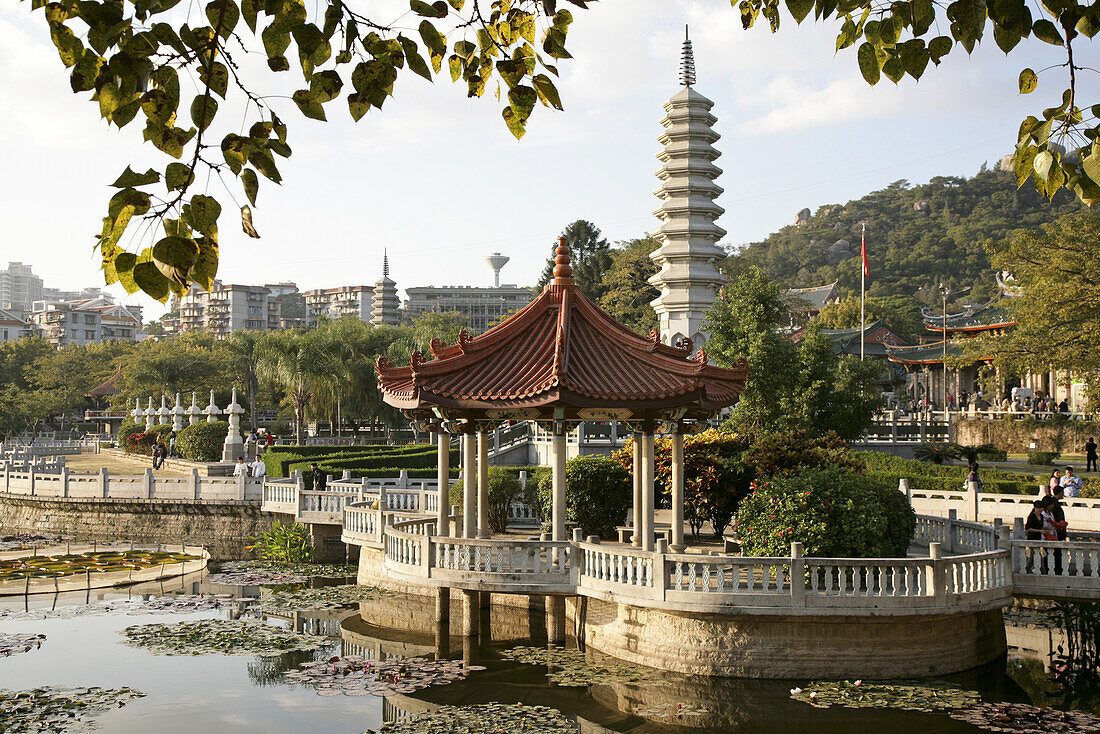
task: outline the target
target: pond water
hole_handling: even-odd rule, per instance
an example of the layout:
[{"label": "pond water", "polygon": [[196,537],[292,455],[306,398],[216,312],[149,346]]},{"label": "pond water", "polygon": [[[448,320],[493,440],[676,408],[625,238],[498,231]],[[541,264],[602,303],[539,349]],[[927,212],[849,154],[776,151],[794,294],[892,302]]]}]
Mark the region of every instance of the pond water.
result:
[{"label": "pond water", "polygon": [[[391,633],[373,627],[353,610],[300,615],[297,620],[269,619],[267,623],[328,636],[319,649],[270,657],[226,655],[160,655],[126,644],[123,632],[128,626],[210,619],[249,617],[248,606],[231,605],[187,614],[75,614],[67,618],[27,619],[25,613],[0,617],[0,633],[46,635],[41,648],[0,658],[0,688],[12,691],[51,685],[137,688],[147,695],[95,717],[101,731],[179,733],[233,732],[355,734],[443,705],[468,706],[495,703],[550,707],[561,712],[578,732],[629,732],[633,734],[688,732],[766,732],[770,734],[876,732],[927,734],[983,731],[945,714],[885,709],[817,708],[790,698],[790,690],[810,681],[755,681],[700,678],[661,674],[589,654],[589,661],[603,671],[594,684],[562,686],[547,680],[548,667],[507,659],[514,644],[472,644],[455,637]],[[312,686],[287,680],[284,674],[303,663],[350,655],[386,660],[403,654],[451,657],[485,669],[470,671],[466,680],[383,698],[372,695],[319,695]],[[1004,664],[941,679],[955,688],[976,692],[986,702],[1060,703],[1040,661],[1011,658]],[[67,609],[111,599],[125,599],[129,592],[115,590],[96,594],[32,599],[33,607]],[[258,587],[215,587],[192,579],[171,584],[170,593],[231,592],[256,597]],[[583,682],[590,671],[568,663],[552,669],[571,683]],[[0,598],[0,613],[27,609],[27,599]],[[511,731],[489,712],[482,732]],[[24,731],[0,719],[0,732]],[[524,640],[518,644],[546,648],[543,640]],[[1090,708],[1090,703],[1077,700],[1077,707]],[[532,659],[529,651],[517,657]],[[160,587],[142,591],[160,593]]]}]

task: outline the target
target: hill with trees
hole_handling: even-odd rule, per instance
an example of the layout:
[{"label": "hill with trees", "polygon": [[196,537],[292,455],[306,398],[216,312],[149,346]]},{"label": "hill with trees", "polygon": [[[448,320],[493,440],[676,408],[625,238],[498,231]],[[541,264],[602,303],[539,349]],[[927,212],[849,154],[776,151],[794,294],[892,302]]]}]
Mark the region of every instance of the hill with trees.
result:
[{"label": "hill with trees", "polygon": [[956,289],[974,285],[970,298],[975,302],[986,300],[997,292],[986,244],[997,243],[1022,230],[1038,232],[1043,225],[1084,207],[1070,192],[1062,191],[1049,202],[1028,185],[1018,189],[1012,172],[983,169],[972,178],[936,177],[926,184],[914,186],[904,179],[846,204],[825,205],[760,242],[752,243],[731,254],[722,267],[732,278],[755,265],[784,287],[807,287],[838,281],[842,291],[859,293],[860,281],[860,248],[861,226],[865,222],[869,265],[868,294],[879,297],[912,296],[931,304],[931,293],[941,281]]}]

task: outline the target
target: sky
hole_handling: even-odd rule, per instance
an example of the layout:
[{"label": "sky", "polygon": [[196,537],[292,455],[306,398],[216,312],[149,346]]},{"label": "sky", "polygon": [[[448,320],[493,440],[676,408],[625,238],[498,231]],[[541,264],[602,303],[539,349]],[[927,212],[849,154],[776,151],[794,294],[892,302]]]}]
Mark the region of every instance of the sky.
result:
[{"label": "sky", "polygon": [[[761,239],[793,221],[799,209],[849,201],[902,178],[918,184],[938,175],[970,176],[1012,151],[1020,120],[1059,100],[1066,81],[1057,69],[1041,75],[1037,93],[1018,96],[1016,76],[1025,65],[1037,69],[1064,61],[1056,49],[1025,39],[1007,60],[990,39],[969,57],[959,49],[921,79],[867,86],[858,72],[854,48],[835,53],[836,25],[807,22],[798,27],[786,14],[777,35],[763,25],[742,31],[738,12],[723,0],[602,0],[587,10],[576,9],[568,43],[575,59],[560,63],[563,112],[537,107],[520,142],[507,130],[493,95],[474,101],[445,74],[432,84],[412,74],[403,75],[386,105],[353,124],[342,102],[327,104],[328,124],[301,118],[290,100],[281,101],[294,155],[279,165],[285,181],[279,187],[262,179],[253,219],[262,239],[248,239],[237,226],[230,195],[245,201],[237,183],[208,182],[209,191],[228,205],[220,223],[221,280],[240,283],[296,282],[301,290],[373,283],[380,277],[384,250],[397,286],[492,285],[492,272],[482,259],[495,251],[510,257],[501,282],[531,285],[537,280],[557,234],[576,218],[594,222],[611,242],[640,236],[657,227],[655,190],[663,102],[678,91],[678,68],[685,23],[690,27],[697,72],[696,90],[713,100],[719,140],[725,244],[734,247]],[[168,160],[141,140],[140,122],[119,131],[100,120],[96,104],[72,93],[40,10],[32,12],[27,1],[0,4],[0,182],[4,234],[0,260],[29,262],[48,286],[69,289],[103,285],[93,244],[114,180],[128,163],[137,171]],[[274,81],[262,74],[256,85],[272,93],[304,86],[290,71]],[[142,304],[149,319],[165,308],[143,294],[128,295],[117,285],[109,289],[125,302]],[[393,7],[399,25],[416,26],[403,1],[385,0],[369,7]],[[222,114],[241,114],[242,107],[226,104]]]}]

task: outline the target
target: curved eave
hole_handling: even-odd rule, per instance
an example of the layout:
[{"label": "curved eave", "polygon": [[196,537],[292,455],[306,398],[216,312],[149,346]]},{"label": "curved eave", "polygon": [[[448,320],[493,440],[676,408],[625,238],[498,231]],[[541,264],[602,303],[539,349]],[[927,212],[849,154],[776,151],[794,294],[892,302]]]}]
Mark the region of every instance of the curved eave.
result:
[{"label": "curved eave", "polygon": [[[1017,322],[1013,321],[1009,321],[993,324],[983,324],[960,327],[952,326],[949,324],[946,331],[949,333],[974,333],[1009,328],[1017,326]],[[926,320],[925,325],[927,330],[943,334],[944,330],[942,323],[936,325]]]}]

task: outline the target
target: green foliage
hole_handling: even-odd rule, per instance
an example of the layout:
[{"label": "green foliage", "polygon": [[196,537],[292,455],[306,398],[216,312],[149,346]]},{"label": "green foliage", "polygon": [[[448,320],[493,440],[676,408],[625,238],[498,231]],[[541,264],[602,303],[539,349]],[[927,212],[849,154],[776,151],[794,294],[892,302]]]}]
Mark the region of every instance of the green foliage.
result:
[{"label": "green foliage", "polygon": [[615,243],[615,248],[611,250],[611,264],[603,277],[603,292],[598,301],[598,306],[618,321],[638,333],[646,334],[658,325],[656,314],[649,303],[659,296],[659,290],[647,281],[657,272],[657,266],[649,256],[659,245],[651,236],[640,238]]},{"label": "green foliage", "polygon": [[844,357],[834,358],[830,341],[812,327],[800,343],[794,344],[779,332],[777,326],[786,323],[788,310],[778,287],[760,270],[752,268],[729,283],[708,313],[705,327],[712,334],[707,346],[709,354],[722,366],[731,366],[744,357],[751,366],[745,388],[728,422],[732,428],[749,434],[794,430],[817,436],[834,432],[847,439],[858,438],[871,424],[874,411],[882,403],[877,381],[883,370],[881,363]]},{"label": "green foliage", "polygon": [[219,421],[212,423],[202,422],[186,426],[177,434],[176,443],[176,450],[182,458],[194,461],[207,462],[221,461],[224,443],[229,429],[229,422]]},{"label": "green foliage", "polygon": [[127,434],[124,442],[120,440],[119,444],[123,449],[127,453],[146,455],[151,455],[153,443],[157,438],[156,433],[146,432],[143,430]]},{"label": "green foliage", "polygon": [[[614,536],[616,526],[623,524],[632,502],[632,483],[629,475],[618,462],[608,457],[595,455],[575,457],[567,462],[565,475],[566,483],[566,522],[575,524],[583,529],[585,535]],[[537,495],[540,507],[540,515],[546,522],[552,517],[552,476],[548,473],[542,476],[538,484]]]},{"label": "green foliage", "polygon": [[895,488],[874,479],[832,470],[810,470],[762,482],[742,503],[738,516],[738,529],[742,542],[742,553],[747,556],[781,557],[789,555],[791,542],[803,542],[805,555],[820,557],[905,557],[915,525],[915,514],[903,495]]},{"label": "green foliage", "polygon": [[[601,230],[593,224],[585,220],[576,220],[567,226],[562,233],[570,250],[572,276],[583,294],[597,302],[606,292],[605,275],[613,263],[610,247],[606,239],[601,238]],[[558,245],[556,240],[551,247],[551,254],[538,283],[540,288],[546,285],[553,277],[555,253]]]},{"label": "green foliage", "polygon": [[[508,471],[500,467],[488,467],[488,518],[490,531],[494,534],[500,534],[506,532],[509,506],[515,502],[522,499],[521,484],[516,473]],[[463,502],[464,485],[462,479],[450,486],[449,493],[450,504],[462,506]]]},{"label": "green foliage", "polygon": [[281,563],[306,563],[312,560],[312,547],[308,529],[305,525],[298,523],[285,524],[277,520],[270,528],[257,537],[250,538],[252,544],[247,548],[256,552],[260,559]]},{"label": "green foliage", "polygon": [[[854,456],[862,465],[862,473],[882,481],[896,488],[901,478],[908,479],[911,487],[915,489],[954,492],[962,491],[968,474],[968,466],[963,465],[947,466],[892,456],[881,452],[855,452]],[[1035,489],[1035,482],[1030,477],[1012,472],[983,468],[978,470],[986,493],[1017,494],[1032,494]]]},{"label": "green foliage", "polygon": [[[850,202],[819,207],[812,218],[801,226],[790,225],[731,254],[722,268],[731,278],[755,266],[783,287],[809,287],[837,281],[842,292],[855,294],[857,307],[861,268],[859,255],[861,223],[866,223],[870,277],[867,281],[868,293],[891,327],[908,336],[924,334],[923,327],[913,321],[913,297],[925,299],[926,306],[939,304],[919,288],[933,289],[942,281],[954,289],[975,285],[970,298],[979,304],[996,294],[996,283],[984,242],[1003,242],[1016,230],[1038,231],[1040,227],[1082,207],[1068,191],[1055,197],[1051,204],[1029,188],[1017,190],[1011,173],[988,169],[971,178],[935,177],[922,186],[902,180]],[[829,248],[840,240],[847,240],[849,249],[831,254]],[[927,211],[914,207],[927,201]],[[915,334],[904,331],[915,327]]]},{"label": "green foliage", "polygon": [[999,449],[987,444],[977,448],[976,456],[976,460],[991,462],[1004,462],[1008,460],[1007,450]]},{"label": "green foliage", "polygon": [[[877,320],[883,322],[900,336],[915,342],[927,333],[921,314],[921,302],[912,296],[898,295],[885,295],[877,297],[865,297],[864,310],[867,325]],[[861,326],[860,299],[858,293],[851,293],[837,303],[825,304],[814,321],[820,328],[838,329],[857,328]]]},{"label": "green foliage", "polygon": [[116,435],[116,441],[119,447],[125,449],[128,444],[129,437],[136,434],[144,433],[144,425],[139,423],[124,423],[119,429]]},{"label": "green foliage", "polygon": [[1059,452],[1048,451],[1032,450],[1028,452],[1028,464],[1043,466],[1052,464],[1055,459],[1059,457]]},{"label": "green foliage", "polygon": [[[1026,67],[1019,73],[1019,94],[1031,94],[1038,86],[1038,75],[1064,66],[1068,71],[1068,88],[1051,90],[1060,102],[1042,111],[1042,120],[1030,115],[1021,125],[1016,147],[1015,180],[1020,187],[1030,176],[1037,191],[1051,198],[1064,186],[1089,205],[1100,199],[1100,144],[1095,143],[1100,134],[1097,118],[1100,107],[1080,97],[1084,90],[1077,87],[1076,74],[1089,68],[1081,63],[1082,45],[1100,31],[1100,8],[1097,4],[1053,3],[1042,6],[1045,17],[1025,3],[956,2],[939,5],[926,0],[901,0],[884,10],[869,1],[839,5],[817,0],[815,19],[835,22],[837,29],[836,51],[858,45],[855,60],[864,79],[873,86],[883,75],[896,84],[907,75],[918,81],[931,63],[938,66],[943,58],[960,47],[969,55],[990,28],[995,43],[1007,56],[1022,40],[1034,38],[1039,42],[1066,49],[1067,63],[1036,71]],[[738,4],[745,29],[763,14],[774,33],[780,26],[779,3],[775,0],[744,0]],[[816,7],[813,1],[786,2],[788,13],[799,23]],[[1071,156],[1061,144],[1076,148]],[[1077,60],[1073,52],[1073,43],[1078,43]]]},{"label": "green foliage", "polygon": [[[330,473],[341,474],[344,469],[352,470],[355,476],[383,467],[399,466],[408,469],[433,467],[437,462],[437,448],[432,445],[415,445],[399,446],[374,445],[370,446],[320,447],[298,446],[281,446],[270,449],[262,456],[269,477],[285,477],[297,469],[305,470],[314,462]],[[450,463],[457,466],[459,452],[455,449],[450,452]]]},{"label": "green foliage", "polygon": [[914,456],[917,460],[924,461],[939,465],[950,462],[950,460],[961,457],[962,453],[959,446],[954,443],[936,440],[925,442],[914,448]]},{"label": "green foliage", "polygon": [[[382,107],[408,72],[430,80],[441,73],[446,58],[450,80],[465,82],[468,97],[481,97],[495,78],[498,99],[504,91],[503,121],[517,138],[522,136],[536,103],[561,110],[562,104],[553,78],[558,75],[556,60],[571,58],[564,44],[574,15],[553,0],[516,0],[482,9],[475,3],[410,0],[416,31],[407,24],[385,25],[389,18],[333,1],[309,10],[300,2],[263,3],[210,0],[203,14],[173,14],[174,3],[138,4],[129,16],[122,5],[32,3],[43,15],[75,93],[89,92],[103,119],[119,128],[143,123],[145,140],[168,157],[165,167],[134,171],[128,166],[117,178],[97,240],[107,284],[119,282],[130,292],[140,290],[163,302],[173,293],[181,296],[193,282],[209,290],[219,263],[218,225],[223,206],[215,198],[192,190],[204,170],[239,177],[244,198],[256,206],[261,176],[277,185],[282,179],[276,160],[291,156],[287,127],[261,90],[260,77],[299,66],[306,85],[290,96],[302,116],[323,121],[341,92],[353,120]],[[163,228],[163,237],[139,252],[126,251],[120,243],[133,222],[152,219]],[[218,113],[244,102],[249,110],[243,123]],[[262,54],[270,71],[242,64],[245,54]],[[241,208],[241,228],[256,238],[248,205]],[[587,6],[583,0],[568,0],[579,9]]]}]

